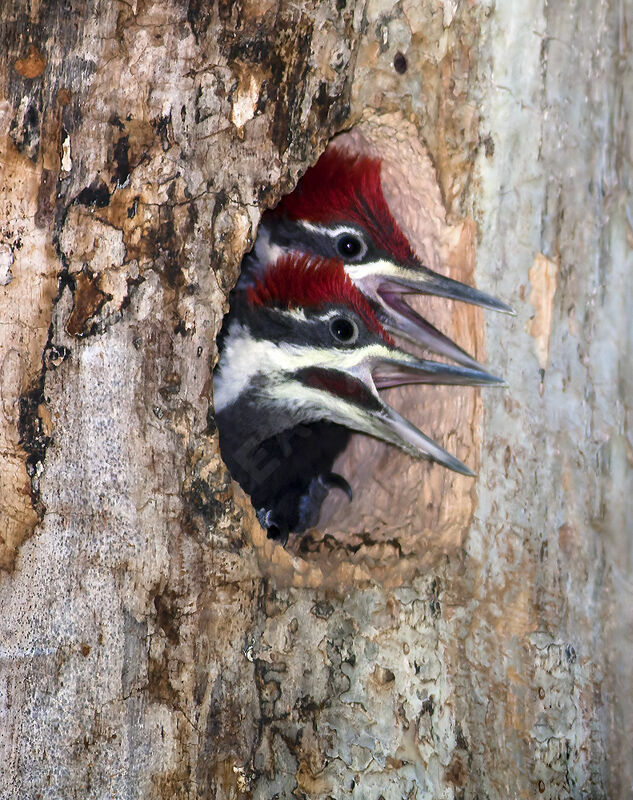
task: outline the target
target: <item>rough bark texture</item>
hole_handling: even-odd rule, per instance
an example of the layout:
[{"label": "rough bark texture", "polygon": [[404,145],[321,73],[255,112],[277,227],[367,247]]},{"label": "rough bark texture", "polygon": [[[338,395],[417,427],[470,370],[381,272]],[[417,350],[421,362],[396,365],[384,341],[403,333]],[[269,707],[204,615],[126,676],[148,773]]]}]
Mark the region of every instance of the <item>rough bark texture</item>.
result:
[{"label": "rough bark texture", "polygon": [[[380,798],[627,797],[632,784],[633,684],[631,677],[633,396],[631,142],[632,76],[627,35],[633,11],[625,1],[511,4],[369,0],[283,4],[189,0],[27,4],[13,0],[0,7],[2,54],[0,64],[0,438],[0,789],[3,798]],[[372,505],[360,496],[356,521],[332,508],[329,528],[283,550],[265,539],[242,492],[231,482],[219,457],[211,410],[214,340],[242,254],[252,241],[261,210],[275,202],[340,129],[375,139],[416,186],[415,157],[424,141],[435,166],[446,217],[445,266],[516,305],[514,321],[435,304],[429,314],[478,354],[511,384],[502,392],[444,396],[448,416],[431,410],[427,430],[477,463],[477,482],[458,484],[382,449],[363,462],[391,481]],[[416,393],[401,400],[413,414]]]}]

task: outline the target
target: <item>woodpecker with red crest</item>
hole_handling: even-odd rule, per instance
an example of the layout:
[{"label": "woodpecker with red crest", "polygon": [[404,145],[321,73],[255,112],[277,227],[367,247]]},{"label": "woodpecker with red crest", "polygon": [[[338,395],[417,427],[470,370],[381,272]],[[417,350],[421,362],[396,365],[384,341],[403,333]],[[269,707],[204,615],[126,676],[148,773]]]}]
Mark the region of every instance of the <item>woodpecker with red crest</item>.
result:
[{"label": "woodpecker with red crest", "polygon": [[331,144],[316,164],[307,171],[291,194],[283,198],[276,208],[263,215],[254,249],[245,257],[242,268],[244,282],[257,277],[284,253],[297,253],[342,260],[347,274],[366,299],[386,330],[463,365],[482,370],[481,365],[460,347],[411,308],[404,299],[407,295],[428,294],[468,303],[514,315],[512,308],[498,299],[467,285],[438,274],[421,263],[390,211],[383,193],[380,160],[352,153]]},{"label": "woodpecker with red crest", "polygon": [[219,338],[220,358],[214,376],[214,401],[222,455],[232,475],[250,495],[260,522],[270,537],[285,542],[290,532],[303,532],[317,522],[322,503],[330,489],[338,488],[352,494],[345,479],[331,471],[334,460],[346,446],[350,431],[361,432],[397,446],[414,457],[429,459],[463,474],[472,475],[472,471],[401,416],[381,399],[377,390],[407,383],[428,383],[482,386],[501,382],[482,370],[419,359],[395,346],[374,307],[350,279],[342,260],[292,254],[281,255],[255,274],[243,275],[231,297],[231,306]]}]

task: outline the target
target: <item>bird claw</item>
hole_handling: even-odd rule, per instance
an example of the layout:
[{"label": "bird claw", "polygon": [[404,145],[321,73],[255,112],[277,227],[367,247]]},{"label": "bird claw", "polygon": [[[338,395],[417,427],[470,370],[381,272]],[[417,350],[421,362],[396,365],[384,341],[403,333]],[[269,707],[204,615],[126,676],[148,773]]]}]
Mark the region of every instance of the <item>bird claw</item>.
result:
[{"label": "bird claw", "polygon": [[284,548],[288,542],[289,534],[288,526],[281,526],[277,524],[272,515],[272,511],[262,508],[257,511],[257,517],[261,527],[265,529],[268,538],[278,543]]},{"label": "bird claw", "polygon": [[331,472],[327,474],[320,476],[320,479],[325,488],[330,489],[338,489],[344,492],[347,496],[350,502],[353,500],[353,492],[351,487],[345,478],[339,474]]},{"label": "bird claw", "polygon": [[283,530],[273,523],[267,529],[267,537],[272,540],[276,542],[285,548],[288,541],[289,536],[289,532],[287,529],[283,529]]}]

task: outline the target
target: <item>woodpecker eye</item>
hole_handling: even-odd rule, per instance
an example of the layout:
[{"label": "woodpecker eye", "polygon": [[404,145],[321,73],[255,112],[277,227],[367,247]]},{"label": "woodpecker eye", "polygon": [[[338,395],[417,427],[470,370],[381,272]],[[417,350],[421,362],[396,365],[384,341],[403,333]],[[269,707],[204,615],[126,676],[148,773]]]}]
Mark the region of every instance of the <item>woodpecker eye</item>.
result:
[{"label": "woodpecker eye", "polygon": [[336,241],[336,246],[338,254],[345,260],[356,260],[365,255],[366,247],[363,241],[359,236],[352,233],[345,233],[338,237]]},{"label": "woodpecker eye", "polygon": [[339,342],[345,344],[352,344],[357,340],[359,332],[356,323],[345,317],[335,317],[330,322],[330,331],[333,337]]}]

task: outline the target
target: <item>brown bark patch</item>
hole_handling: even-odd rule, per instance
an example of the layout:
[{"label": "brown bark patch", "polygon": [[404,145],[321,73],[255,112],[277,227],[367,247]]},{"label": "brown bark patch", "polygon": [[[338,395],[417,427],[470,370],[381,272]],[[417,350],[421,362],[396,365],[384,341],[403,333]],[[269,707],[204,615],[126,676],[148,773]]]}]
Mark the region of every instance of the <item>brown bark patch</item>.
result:
[{"label": "brown bark patch", "polygon": [[455,754],[446,772],[446,780],[454,786],[461,787],[465,785],[468,777],[468,769],[466,765],[458,754]]},{"label": "brown bark patch", "polygon": [[47,63],[46,59],[40,51],[35,46],[31,44],[28,53],[24,58],[20,58],[15,61],[13,65],[16,72],[25,78],[32,79],[40,76],[43,72]]},{"label": "brown bark patch", "polygon": [[92,275],[82,272],[76,276],[76,288],[74,294],[74,306],[66,325],[66,332],[72,336],[83,336],[89,331],[89,322],[111,296],[101,291],[98,285],[100,275]]}]

